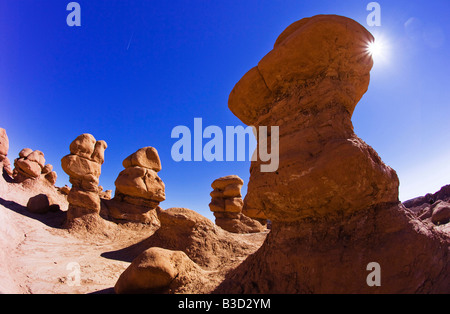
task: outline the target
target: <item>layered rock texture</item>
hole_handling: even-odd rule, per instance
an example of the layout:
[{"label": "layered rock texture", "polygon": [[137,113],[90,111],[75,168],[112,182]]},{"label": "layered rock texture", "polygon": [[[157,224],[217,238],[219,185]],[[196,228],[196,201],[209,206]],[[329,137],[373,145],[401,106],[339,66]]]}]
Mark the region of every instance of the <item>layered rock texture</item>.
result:
[{"label": "layered rock texture", "polygon": [[119,175],[115,182],[116,190],[113,200],[102,202],[105,206],[105,215],[114,220],[121,222],[134,222],[159,225],[156,210],[161,202],[165,200],[165,185],[157,173],[162,169],[160,159],[157,150],[152,147],[146,147],[139,150],[128,157],[123,162],[124,169]]},{"label": "layered rock texture", "polygon": [[83,218],[88,219],[93,216],[95,217],[99,216],[100,208],[99,183],[99,179],[101,172],[101,166],[104,162],[104,152],[107,147],[106,141],[97,141],[91,134],[82,134],[73,141],[70,146],[70,150],[71,154],[62,158],[61,163],[63,170],[69,175],[72,186],[68,195],[69,208],[67,214],[67,221],[70,223],[79,218]]},{"label": "layered rock texture", "polygon": [[[354,134],[351,118],[355,107],[368,88],[373,61],[366,48],[374,39],[368,31],[353,20],[344,17],[323,15],[304,19],[292,24],[280,35],[271,51],[237,83],[230,95],[229,106],[232,112],[246,124],[254,126],[279,126],[279,170],[272,173],[260,172],[261,161],[252,162],[247,196],[244,201],[244,207],[261,209],[272,222],[272,231],[259,251],[251,256],[228,276],[216,292],[249,293],[415,293],[450,292],[449,263],[449,237],[439,230],[422,223],[400,204],[398,197],[399,180],[394,170],[384,164],[376,152]],[[367,265],[376,261],[381,267],[382,287],[372,287],[367,284]]]},{"label": "layered rock texture", "polygon": [[242,213],[243,203],[241,192],[241,189],[244,183],[242,179],[237,176],[233,175],[215,180],[212,184],[213,191],[211,193],[212,200],[209,206],[211,210],[216,218],[216,224],[227,231],[235,233],[250,233],[261,232],[266,229],[261,223],[246,216]]}]

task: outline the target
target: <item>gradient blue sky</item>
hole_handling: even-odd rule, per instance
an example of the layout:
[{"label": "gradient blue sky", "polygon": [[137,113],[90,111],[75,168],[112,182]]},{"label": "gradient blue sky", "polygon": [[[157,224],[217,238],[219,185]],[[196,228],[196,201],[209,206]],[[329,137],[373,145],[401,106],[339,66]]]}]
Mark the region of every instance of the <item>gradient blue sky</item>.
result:
[{"label": "gradient blue sky", "polygon": [[160,205],[164,208],[187,207],[213,219],[208,207],[212,181],[221,176],[236,174],[248,182],[250,162],[173,162],[170,149],[176,140],[170,138],[172,129],[179,125],[193,126],[194,118],[203,118],[204,125],[233,126],[242,124],[227,108],[228,95],[237,81],[271,49],[278,35],[294,21],[317,14],[339,14],[355,19],[387,45],[385,56],[376,61],[369,90],[357,107],[353,119],[356,133],[377,150],[384,161],[398,171],[401,182],[401,200],[438,190],[443,185],[450,183],[450,77],[450,27],[448,21],[450,2],[446,0],[377,1],[381,6],[382,27],[368,27],[366,6],[371,1],[255,0],[188,0],[155,1],[147,0],[80,0],[82,27],[68,27],[66,5],[71,1],[59,0],[0,0],[0,127],[6,128],[10,141],[9,157],[12,161],[23,147],[42,150],[58,174],[58,187],[68,183],[68,177],[61,168],[60,159],[69,152],[69,144],[78,134],[89,133],[108,143],[100,182],[105,188],[114,190],[114,182],[121,169],[123,159],[141,147],[152,146],[158,149],[164,169],[158,174],[165,183],[167,200]]}]

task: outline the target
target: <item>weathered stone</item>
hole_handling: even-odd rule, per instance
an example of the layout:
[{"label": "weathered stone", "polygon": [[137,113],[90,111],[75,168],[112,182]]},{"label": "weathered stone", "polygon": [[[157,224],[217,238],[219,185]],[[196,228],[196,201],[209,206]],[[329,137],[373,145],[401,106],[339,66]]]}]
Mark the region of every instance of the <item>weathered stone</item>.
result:
[{"label": "weathered stone", "polygon": [[[244,294],[249,293],[314,293],[318,294],[341,293],[449,293],[449,238],[436,227],[421,222],[399,203],[398,194],[399,180],[394,170],[384,164],[376,152],[355,135],[351,119],[356,105],[368,88],[373,61],[366,49],[375,38],[362,26],[349,18],[332,15],[322,15],[301,20],[291,25],[280,35],[271,51],[237,83],[229,97],[229,108],[244,123],[254,126],[279,126],[279,169],[274,173],[260,171],[261,161],[252,161],[249,184],[244,202],[244,211],[262,210],[272,223],[271,231],[261,248],[227,276],[216,292]],[[367,284],[368,264],[376,261],[382,268],[382,287],[372,287]]]},{"label": "weathered stone", "polygon": [[216,224],[227,231],[235,233],[253,233],[265,231],[265,227],[261,223],[243,215],[242,210],[244,203],[241,196],[241,189],[244,182],[237,176],[233,175],[217,179],[212,183],[213,191],[211,194],[212,199],[209,205],[210,209],[216,218]]},{"label": "weathered stone", "polygon": [[123,162],[123,168],[136,167],[134,166],[150,169],[158,173],[162,169],[160,159],[158,153],[156,149],[152,147],[148,147],[137,150],[138,151],[126,158]]},{"label": "weathered stone", "polygon": [[181,285],[185,285],[197,277],[203,272],[200,267],[193,262],[184,252],[167,250],[160,248],[150,248],[137,257],[119,278],[114,288],[115,292],[119,294],[136,293],[158,293],[169,292]]},{"label": "weathered stone", "polygon": [[58,203],[54,201],[52,197],[47,194],[40,194],[30,198],[27,204],[27,208],[29,212],[37,214],[45,214],[49,212],[50,211],[56,211],[60,210],[60,207]]}]

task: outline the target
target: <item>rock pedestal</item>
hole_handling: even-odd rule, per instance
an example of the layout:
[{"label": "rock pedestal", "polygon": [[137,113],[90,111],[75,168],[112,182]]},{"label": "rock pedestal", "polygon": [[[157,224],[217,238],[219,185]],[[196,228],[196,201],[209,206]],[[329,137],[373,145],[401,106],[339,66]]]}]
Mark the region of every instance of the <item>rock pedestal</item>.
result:
[{"label": "rock pedestal", "polygon": [[67,215],[68,223],[75,219],[90,215],[98,216],[100,210],[99,183],[99,179],[101,172],[101,166],[104,162],[104,152],[107,147],[106,141],[97,141],[91,134],[82,134],[73,141],[70,146],[70,150],[71,154],[63,157],[61,164],[64,171],[69,175],[72,186],[68,195],[69,208]]},{"label": "rock pedestal", "polygon": [[[449,293],[449,237],[433,226],[427,225],[418,220],[399,203],[398,194],[399,180],[394,170],[384,164],[376,152],[354,134],[351,118],[355,107],[368,88],[373,61],[366,48],[374,39],[368,31],[355,21],[341,16],[323,15],[300,20],[291,25],[280,35],[271,51],[237,83],[230,95],[229,106],[232,112],[246,124],[254,126],[279,126],[279,169],[272,173],[260,172],[261,161],[252,162],[247,195],[244,201],[244,208],[260,208],[272,223],[272,230],[260,250],[245,261],[223,283],[217,292],[241,293]],[[380,264],[382,275],[381,288],[367,285],[368,265],[374,262]]]},{"label": "rock pedestal", "polygon": [[161,170],[161,162],[157,150],[152,147],[147,147],[139,150],[125,159],[123,162],[124,169],[119,175],[115,182],[116,190],[114,198],[108,201],[104,201],[106,214],[112,219],[121,222],[133,222],[159,225],[159,221],[157,215],[156,210],[161,202],[165,200],[165,186],[163,182],[159,177],[157,173]]},{"label": "rock pedestal", "polygon": [[209,206],[211,210],[216,218],[216,224],[227,231],[235,233],[252,233],[261,232],[266,229],[261,223],[246,216],[242,212],[244,202],[242,201],[241,189],[244,183],[238,176],[233,175],[217,179],[212,184],[213,191],[211,193],[212,200]]}]

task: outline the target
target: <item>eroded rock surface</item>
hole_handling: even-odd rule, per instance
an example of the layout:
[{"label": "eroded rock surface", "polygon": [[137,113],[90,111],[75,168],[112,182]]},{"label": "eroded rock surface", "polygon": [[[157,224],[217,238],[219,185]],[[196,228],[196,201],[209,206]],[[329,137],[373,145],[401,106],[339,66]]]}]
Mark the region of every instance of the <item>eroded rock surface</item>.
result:
[{"label": "eroded rock surface", "polygon": [[[366,48],[374,39],[370,33],[355,21],[341,16],[323,15],[301,20],[291,25],[280,35],[271,51],[237,83],[230,95],[229,106],[232,112],[246,124],[254,126],[279,126],[279,168],[277,172],[265,173],[259,171],[261,162],[252,162],[250,180],[243,208],[260,208],[272,222],[272,231],[259,251],[251,256],[228,276],[216,292],[233,293],[420,293],[449,292],[449,238],[445,233],[421,222],[400,204],[398,196],[399,180],[394,170],[384,164],[376,152],[354,134],[351,118],[355,107],[368,88],[373,62]],[[368,275],[367,266],[373,262],[380,263],[383,275],[382,287],[369,287],[366,280]]]},{"label": "eroded rock surface", "polygon": [[165,200],[165,185],[157,173],[162,169],[160,159],[157,150],[152,147],[146,147],[139,150],[128,157],[123,162],[124,169],[119,175],[115,182],[116,190],[114,198],[108,201],[104,201],[105,211],[105,215],[114,220],[121,222],[133,222],[149,224],[153,224],[159,227],[159,222],[156,211],[160,203]]},{"label": "eroded rock surface", "polygon": [[404,202],[403,205],[412,211],[420,220],[425,221],[430,221],[434,224],[438,226],[448,224],[450,221],[450,185],[448,185],[443,187],[437,192],[433,194],[428,194],[424,196],[418,197],[408,201]]},{"label": "eroded rock surface", "polygon": [[99,218],[100,209],[99,182],[99,178],[101,174],[101,166],[104,161],[104,152],[107,147],[106,141],[98,141],[90,134],[82,134],[75,139],[70,145],[70,150],[71,154],[62,158],[61,163],[63,170],[69,175],[72,186],[68,195],[69,208],[67,214],[67,219],[69,223],[79,218],[85,218],[89,220],[88,216]]},{"label": "eroded rock surface", "polygon": [[241,189],[244,183],[242,179],[235,175],[234,175],[216,179],[212,184],[213,191],[211,193],[212,200],[209,206],[211,210],[216,218],[216,224],[227,231],[235,233],[253,233],[265,231],[265,227],[261,223],[246,216],[242,213],[243,203],[241,192]]},{"label": "eroded rock surface", "polygon": [[126,270],[122,273],[115,286],[115,292],[119,294],[142,293],[169,293],[182,287],[188,285],[191,281],[196,281],[203,276],[204,271],[187,256],[184,252],[178,251],[172,251],[155,247],[145,251],[136,258]]}]

